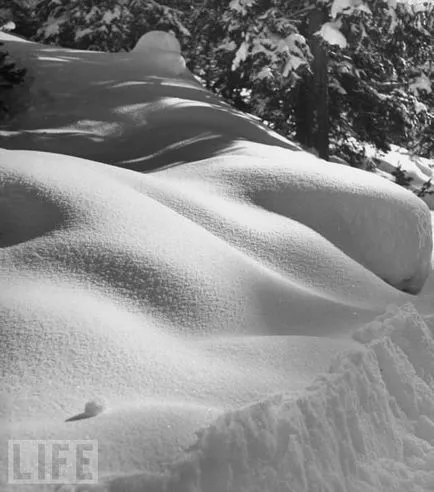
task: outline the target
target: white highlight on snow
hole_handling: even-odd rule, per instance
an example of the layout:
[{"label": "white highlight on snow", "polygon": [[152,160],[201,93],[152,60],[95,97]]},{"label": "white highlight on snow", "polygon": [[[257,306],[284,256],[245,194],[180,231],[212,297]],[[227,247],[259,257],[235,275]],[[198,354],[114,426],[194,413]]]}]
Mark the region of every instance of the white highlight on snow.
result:
[{"label": "white highlight on snow", "polygon": [[333,19],[335,19],[339,13],[343,12],[348,13],[353,9],[355,5],[360,4],[361,4],[361,1],[353,0],[333,0],[333,1],[330,12],[332,20]]},{"label": "white highlight on snow", "polygon": [[[426,0],[401,0],[399,1],[404,2],[411,6],[413,12],[417,13],[418,12],[423,12],[428,10],[432,8],[432,4],[430,1]],[[389,4],[393,1],[393,0],[389,0]],[[396,4],[398,0],[394,0]]]},{"label": "white highlight on snow", "polygon": [[286,44],[288,53],[288,60],[284,68],[283,72],[283,76],[288,76],[291,71],[295,71],[301,65],[306,64],[306,57],[303,49],[309,50],[309,48],[307,47],[305,38],[297,33],[293,33],[284,39],[284,43]]},{"label": "white highlight on snow", "polygon": [[419,95],[420,92],[425,92],[429,94],[433,93],[432,92],[432,86],[431,79],[425,73],[421,73],[418,77],[415,78],[413,82],[409,85],[409,90],[413,92],[414,94]]},{"label": "white highlight on snow", "polygon": [[257,1],[255,0],[231,0],[229,4],[229,8],[243,15],[247,13],[249,7],[250,7]]},{"label": "white highlight on snow", "polygon": [[113,10],[106,11],[103,16],[102,19],[103,23],[104,23],[108,25],[112,23],[121,16],[122,12],[120,6],[115,6]]},{"label": "white highlight on snow", "polygon": [[65,15],[64,17],[54,18],[49,18],[47,21],[47,26],[44,30],[44,35],[46,39],[53,37],[59,34],[60,29],[60,25],[65,23],[68,21]]},{"label": "white highlight on snow", "polygon": [[175,76],[181,75],[186,69],[185,61],[181,53],[181,45],[175,36],[171,33],[163,31],[150,31],[142,36],[138,41],[136,45],[130,53],[140,63],[139,59],[141,58],[143,63],[153,66],[156,73]]},{"label": "white highlight on snow", "polygon": [[16,26],[16,24],[12,21],[10,21],[5,24],[0,26],[1,31],[6,32],[12,31],[15,30]]},{"label": "white highlight on snow", "polygon": [[[266,56],[270,70],[263,68],[255,75],[260,79],[265,79],[273,77],[280,73],[283,77],[287,77],[291,75],[295,78],[298,78],[297,69],[302,65],[307,65],[311,55],[306,39],[296,32],[284,37],[271,30],[264,24],[258,33],[255,29],[247,28],[247,32],[242,32],[242,39],[238,45],[232,41],[227,40],[217,49],[233,52],[234,57],[232,63],[231,69],[236,70],[250,56],[261,54]],[[232,3],[234,9],[242,15],[246,14],[246,9],[254,3],[250,1],[246,2],[237,1]],[[236,24],[232,24],[228,30],[237,29]],[[286,28],[285,23],[287,21],[282,21],[282,28]],[[234,20],[228,17],[226,20],[230,23]]]},{"label": "white highlight on snow", "polygon": [[168,32],[162,31],[150,31],[142,36],[137,42],[135,47],[134,47],[133,51],[140,51],[155,50],[170,51],[179,54],[181,53],[181,46],[179,42],[176,37],[172,34]]},{"label": "white highlight on snow", "polygon": [[334,19],[340,14],[351,14],[355,10],[362,10],[371,13],[368,5],[362,0],[333,0],[330,11],[331,18]]},{"label": "white highlight on snow", "polygon": [[241,63],[245,61],[247,59],[250,49],[249,42],[246,40],[241,43],[236,52],[233,60],[231,69],[234,71],[238,69]]},{"label": "white highlight on snow", "polygon": [[270,67],[266,66],[264,67],[263,67],[257,75],[257,77],[259,80],[272,78],[273,77],[273,73]]},{"label": "white highlight on snow", "polygon": [[345,48],[347,46],[347,42],[345,36],[338,30],[341,26],[341,22],[328,22],[323,24],[321,28],[318,33],[321,37],[331,45],[337,45],[341,48]]},{"label": "white highlight on snow", "polygon": [[[423,158],[413,154],[407,150],[398,146],[392,145],[390,151],[386,153],[380,152],[366,146],[367,154],[376,159],[377,166],[376,173],[384,173],[384,177],[394,181],[393,173],[400,168],[411,181],[408,188],[417,194],[426,182],[433,178],[433,171],[434,163],[431,159]],[[426,194],[422,198],[432,211],[434,209],[434,194]]]},{"label": "white highlight on snow", "polygon": [[[281,73],[284,77],[288,77],[291,73],[294,74],[298,67],[306,63],[307,55],[309,51],[305,38],[297,33],[293,33],[284,38],[264,28],[263,36],[256,37],[248,36],[237,51],[233,65],[233,69],[237,68],[241,62],[248,58],[249,54],[255,55],[261,53],[265,54],[270,59],[270,65],[277,67],[282,64],[279,55],[285,55],[286,61],[281,68]],[[272,70],[265,66],[258,74],[259,78],[267,78],[272,76]]]}]

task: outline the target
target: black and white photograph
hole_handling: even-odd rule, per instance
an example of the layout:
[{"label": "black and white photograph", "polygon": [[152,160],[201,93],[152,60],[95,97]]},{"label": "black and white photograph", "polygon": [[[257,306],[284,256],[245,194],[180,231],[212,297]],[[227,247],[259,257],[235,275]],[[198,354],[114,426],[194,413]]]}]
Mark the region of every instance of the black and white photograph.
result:
[{"label": "black and white photograph", "polygon": [[0,0],[0,492],[434,492],[434,0]]}]

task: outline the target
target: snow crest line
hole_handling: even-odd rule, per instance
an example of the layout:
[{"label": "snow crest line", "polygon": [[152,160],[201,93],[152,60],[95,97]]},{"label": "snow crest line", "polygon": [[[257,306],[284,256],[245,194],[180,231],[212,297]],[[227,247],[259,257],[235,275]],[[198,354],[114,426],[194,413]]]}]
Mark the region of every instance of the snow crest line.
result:
[{"label": "snow crest line", "polygon": [[401,307],[393,306],[372,322],[355,332],[354,338],[364,344],[361,348],[339,355],[332,364],[328,373],[319,376],[301,397],[295,398],[280,395],[222,416],[210,427],[198,434],[198,441],[185,459],[170,466],[167,473],[158,477],[144,474],[120,477],[94,489],[111,491],[140,489],[156,492],[194,491],[199,492],[337,492],[426,492],[434,490],[434,337],[426,323],[410,303]]}]

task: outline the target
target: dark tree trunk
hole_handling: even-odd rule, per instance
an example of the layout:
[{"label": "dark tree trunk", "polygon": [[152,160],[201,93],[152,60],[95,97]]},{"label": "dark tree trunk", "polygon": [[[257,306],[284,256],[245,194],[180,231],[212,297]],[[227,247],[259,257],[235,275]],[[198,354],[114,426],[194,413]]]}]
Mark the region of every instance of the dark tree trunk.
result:
[{"label": "dark tree trunk", "polygon": [[314,146],[317,150],[321,159],[329,160],[329,125],[328,102],[328,55],[327,48],[319,36],[314,35],[328,19],[327,10],[318,8],[311,12],[309,19],[309,43],[313,55],[312,70],[313,74],[312,87],[314,105],[316,110],[316,129],[314,141]]},{"label": "dark tree trunk", "polygon": [[329,125],[328,102],[328,57],[327,48],[315,34],[328,19],[327,10],[318,7],[309,14],[305,35],[309,41],[309,45],[313,56],[311,67],[311,74],[306,74],[300,83],[297,95],[297,100],[295,108],[296,138],[300,143],[308,148],[315,148],[322,159],[329,160]]},{"label": "dark tree trunk", "polygon": [[300,82],[297,93],[297,102],[295,106],[296,136],[296,140],[306,147],[311,149],[314,145],[313,133],[314,125],[314,106],[312,97],[313,95],[311,91],[312,87],[312,78],[310,74],[306,74]]}]

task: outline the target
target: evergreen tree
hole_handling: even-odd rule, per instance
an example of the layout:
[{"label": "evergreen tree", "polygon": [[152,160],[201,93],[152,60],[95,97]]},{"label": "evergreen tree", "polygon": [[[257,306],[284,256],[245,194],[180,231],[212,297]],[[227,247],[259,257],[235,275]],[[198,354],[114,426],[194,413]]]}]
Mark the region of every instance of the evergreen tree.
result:
[{"label": "evergreen tree", "polygon": [[43,42],[71,48],[113,52],[131,50],[139,38],[148,31],[157,29],[166,30],[172,29],[179,37],[188,33],[178,18],[178,13],[169,7],[163,6],[153,0],[102,0],[98,2],[91,0],[41,0],[38,9],[38,16],[41,21],[41,25],[36,35],[37,40]]},{"label": "evergreen tree", "polygon": [[19,109],[19,104],[20,102],[15,91],[16,87],[23,84],[26,72],[24,68],[19,67],[15,61],[8,54],[4,47],[4,43],[0,42],[0,121],[8,118],[14,115]]},{"label": "evergreen tree", "polygon": [[288,117],[294,102],[293,90],[302,72],[309,69],[311,54],[307,41],[299,33],[297,27],[297,9],[303,9],[302,4],[281,2],[281,8],[275,2],[244,0],[236,0],[221,2],[208,0],[196,15],[198,20],[192,28],[192,36],[191,43],[196,47],[196,56],[200,63],[188,64],[194,71],[199,67],[198,75],[204,78],[206,86],[224,97],[237,108],[254,114],[264,120],[274,129],[286,135],[292,134],[293,129]]},{"label": "evergreen tree", "polygon": [[[399,166],[391,173],[393,177],[394,175],[395,181],[396,183],[401,186],[407,188],[410,186],[413,179],[412,177],[407,176],[407,174],[404,170],[403,171],[401,166]],[[424,195],[426,191],[424,187]]]},{"label": "evergreen tree", "polygon": [[[411,146],[412,141],[425,156],[432,140],[432,107],[422,99],[430,100],[431,93],[422,88],[421,80],[428,80],[427,70],[415,74],[418,78],[412,94],[408,67],[415,66],[415,53],[422,59],[417,62],[419,67],[433,59],[432,46],[432,16],[426,9],[417,15],[408,7],[387,0],[311,2],[297,2],[249,0],[216,1],[209,0],[196,12],[191,41],[195,49],[188,53],[190,68],[204,80],[206,86],[229,100],[235,107],[255,114],[286,136],[294,137],[307,147],[315,147],[321,156],[327,158],[329,136],[332,150],[359,165],[364,161],[364,143],[374,144],[379,150],[388,150],[391,143]],[[326,28],[334,32],[338,42],[323,34]],[[411,44],[414,55],[406,46]]]},{"label": "evergreen tree", "polygon": [[412,26],[416,19],[409,6],[399,5],[391,17],[386,3],[376,2],[371,5],[371,10],[357,10],[342,18],[342,31],[349,42],[345,49],[334,47],[331,51],[331,61],[330,65],[331,79],[330,87],[332,135],[335,151],[351,153],[346,142],[348,138],[359,141],[359,156],[363,155],[363,142],[374,144],[378,149],[387,151],[392,143],[408,147],[416,146],[417,135],[423,135],[431,121],[430,111],[409,88],[411,79],[409,68],[417,66],[408,49],[409,44],[419,47],[416,50],[424,64],[433,55],[432,46],[428,40],[428,31],[414,30]]},{"label": "evergreen tree", "polygon": [[37,7],[40,0],[2,0],[0,11],[0,25],[4,25],[12,21],[14,25],[14,34],[30,39],[35,35],[38,28],[38,23],[39,21],[36,12]]}]

